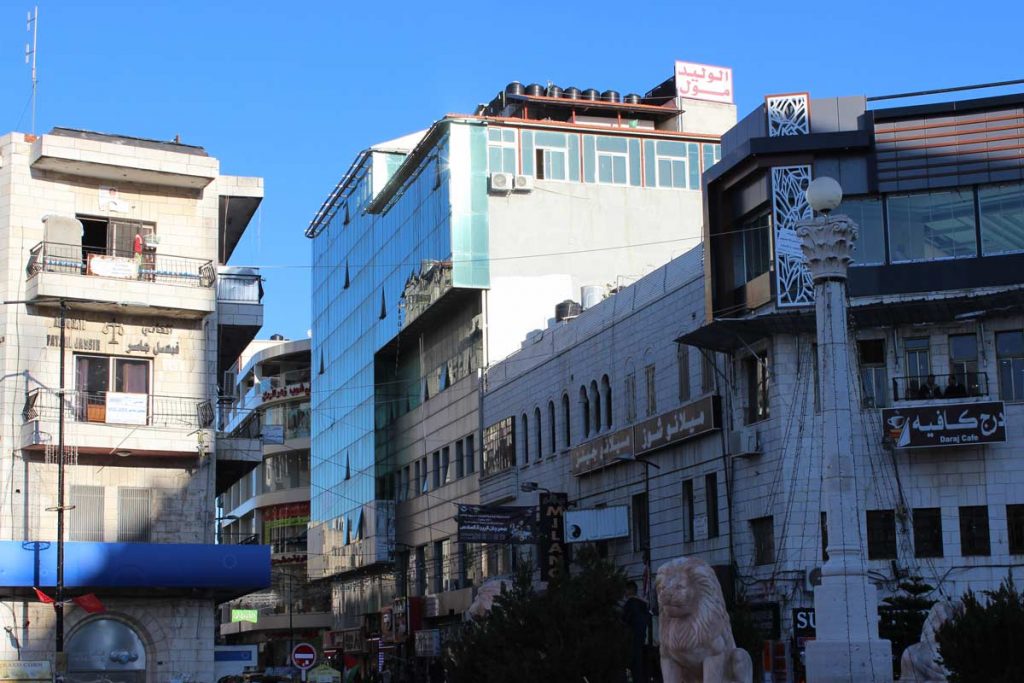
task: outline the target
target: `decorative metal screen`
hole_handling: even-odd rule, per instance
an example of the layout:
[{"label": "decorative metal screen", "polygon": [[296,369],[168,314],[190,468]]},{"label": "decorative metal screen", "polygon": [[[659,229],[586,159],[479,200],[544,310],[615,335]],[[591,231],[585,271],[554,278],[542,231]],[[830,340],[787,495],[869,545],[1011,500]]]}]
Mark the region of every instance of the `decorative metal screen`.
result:
[{"label": "decorative metal screen", "polygon": [[69,516],[69,541],[79,541],[104,542],[104,486],[71,485],[69,490],[70,496],[70,504],[73,508]]},{"label": "decorative metal screen", "polygon": [[813,283],[805,263],[800,245],[801,241],[795,232],[797,222],[812,217],[812,212],[804,193],[811,179],[811,167],[807,165],[772,168],[772,210],[774,233],[777,303],[779,307],[805,306],[813,304]]},{"label": "decorative metal screen", "polygon": [[809,103],[807,94],[790,94],[766,97],[766,107],[768,122],[768,131],[769,137],[777,137],[809,134]]},{"label": "decorative metal screen", "polygon": [[151,490],[147,488],[121,487],[118,491],[118,542],[136,542],[145,543],[151,541]]}]

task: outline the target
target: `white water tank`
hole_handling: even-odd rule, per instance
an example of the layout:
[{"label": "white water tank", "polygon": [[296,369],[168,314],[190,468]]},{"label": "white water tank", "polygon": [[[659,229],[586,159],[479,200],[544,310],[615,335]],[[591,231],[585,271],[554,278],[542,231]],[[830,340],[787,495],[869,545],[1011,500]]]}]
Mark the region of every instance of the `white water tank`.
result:
[{"label": "white water tank", "polygon": [[581,304],[582,310],[586,310],[599,303],[604,299],[604,286],[587,285],[581,287]]}]

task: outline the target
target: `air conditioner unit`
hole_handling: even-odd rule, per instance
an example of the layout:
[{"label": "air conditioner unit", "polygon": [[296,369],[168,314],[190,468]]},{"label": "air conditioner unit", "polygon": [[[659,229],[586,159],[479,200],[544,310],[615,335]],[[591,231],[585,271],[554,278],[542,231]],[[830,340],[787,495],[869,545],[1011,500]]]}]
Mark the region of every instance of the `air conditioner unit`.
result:
[{"label": "air conditioner unit", "polygon": [[516,175],[514,178],[514,189],[518,192],[528,192],[532,190],[534,186],[534,180],[532,176],[524,175]]},{"label": "air conditioner unit", "polygon": [[750,428],[742,428],[730,432],[730,452],[735,457],[755,457],[761,455],[761,447],[759,433],[756,429]]},{"label": "air conditioner unit", "polygon": [[813,593],[816,587],[821,585],[822,575],[822,571],[821,567],[813,567],[805,570],[804,583],[804,588],[806,592]]},{"label": "air conditioner unit", "polygon": [[506,173],[492,173],[490,176],[490,191],[493,193],[508,193],[513,190],[514,182],[514,178],[512,174]]},{"label": "air conditioner unit", "polygon": [[603,508],[568,510],[565,514],[566,541],[570,543],[594,541],[625,537],[629,536],[629,521],[628,508],[624,506],[612,506]]},{"label": "air conditioner unit", "polygon": [[222,398],[238,399],[237,373],[233,371],[224,371],[223,375]]}]

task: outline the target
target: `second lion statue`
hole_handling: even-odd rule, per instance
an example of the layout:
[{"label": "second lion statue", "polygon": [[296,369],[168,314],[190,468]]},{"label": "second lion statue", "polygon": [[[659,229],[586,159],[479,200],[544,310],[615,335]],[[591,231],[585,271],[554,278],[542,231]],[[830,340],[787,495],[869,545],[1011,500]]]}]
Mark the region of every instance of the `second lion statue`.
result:
[{"label": "second lion statue", "polygon": [[656,587],[659,611],[661,669],[664,683],[752,683],[753,669],[751,658],[745,650],[736,647],[720,585],[712,568],[700,559],[681,557],[667,562],[658,569],[656,580]]}]

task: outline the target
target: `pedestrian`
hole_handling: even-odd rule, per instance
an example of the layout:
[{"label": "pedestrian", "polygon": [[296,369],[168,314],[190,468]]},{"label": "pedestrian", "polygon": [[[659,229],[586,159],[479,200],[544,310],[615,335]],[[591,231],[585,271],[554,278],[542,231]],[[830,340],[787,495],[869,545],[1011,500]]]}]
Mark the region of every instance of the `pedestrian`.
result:
[{"label": "pedestrian", "polygon": [[637,595],[637,585],[635,581],[629,581],[626,586],[626,597],[623,607],[622,618],[630,632],[630,656],[628,668],[632,677],[633,683],[648,683],[645,648],[650,617],[648,603]]}]

